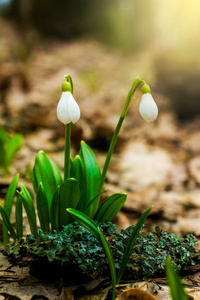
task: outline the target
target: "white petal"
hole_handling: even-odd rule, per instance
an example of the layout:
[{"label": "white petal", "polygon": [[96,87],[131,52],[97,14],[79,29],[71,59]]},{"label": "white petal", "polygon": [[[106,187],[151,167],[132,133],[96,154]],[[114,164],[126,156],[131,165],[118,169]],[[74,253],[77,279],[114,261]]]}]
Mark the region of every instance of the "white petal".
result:
[{"label": "white petal", "polygon": [[158,114],[158,108],[151,94],[149,93],[145,93],[147,94],[143,94],[142,97],[139,108],[139,112],[146,122],[150,122],[155,120],[157,118]]},{"label": "white petal", "polygon": [[63,92],[61,96],[60,100],[57,107],[57,116],[60,122],[61,122],[66,125],[67,124],[71,122],[71,120],[68,109],[68,102],[69,96],[72,94],[69,92]]},{"label": "white petal", "polygon": [[77,103],[73,97],[71,93],[70,92],[70,97],[68,99],[68,110],[70,118],[73,123],[75,123],[79,120],[80,116],[80,109]]}]

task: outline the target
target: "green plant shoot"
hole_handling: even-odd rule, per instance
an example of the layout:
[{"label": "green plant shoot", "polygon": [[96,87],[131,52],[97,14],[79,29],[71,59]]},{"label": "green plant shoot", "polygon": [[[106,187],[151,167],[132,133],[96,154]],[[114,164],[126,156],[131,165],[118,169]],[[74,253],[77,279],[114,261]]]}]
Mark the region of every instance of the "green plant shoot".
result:
[{"label": "green plant shoot", "polygon": [[115,299],[116,288],[116,284],[119,284],[121,278],[123,274],[127,264],[128,260],[133,248],[140,230],[146,219],[152,208],[151,206],[150,208],[146,210],[140,218],[135,227],[130,237],[128,242],[127,247],[123,256],[119,272],[117,278],[116,277],[116,273],[113,256],[108,243],[106,239],[100,229],[96,224],[94,221],[84,214],[74,209],[70,208],[67,209],[67,212],[72,215],[74,219],[87,228],[95,237],[101,245],[103,249],[109,265],[110,271],[113,290],[112,300],[113,299]]},{"label": "green plant shoot", "polygon": [[[66,211],[67,208],[73,208],[83,213],[90,218],[99,222],[111,221],[115,217],[126,201],[127,196],[124,192],[114,194],[109,197],[100,205],[100,197],[103,192],[103,187],[109,165],[115,146],[119,132],[135,92],[141,83],[143,84],[142,90],[143,96],[140,105],[140,114],[147,122],[155,120],[158,112],[157,107],[150,93],[150,88],[143,80],[138,77],[135,79],[129,92],[109,147],[104,166],[102,171],[101,171],[96,159],[95,155],[91,148],[82,140],[79,153],[74,159],[70,155],[71,133],[71,122],[76,123],[80,117],[80,109],[73,96],[73,82],[70,75],[66,75],[65,80],[62,85],[62,92],[60,100],[57,107],[57,117],[65,126],[64,178],[64,180],[57,165],[48,157],[44,151],[40,151],[36,156],[32,174],[32,184],[35,192],[37,215],[39,219],[40,226],[44,233],[55,230],[60,231],[62,226],[72,223],[73,219]],[[11,183],[6,196],[5,207],[0,209],[0,212],[4,221],[4,245],[8,244],[8,230],[14,238],[21,238],[23,234],[22,213],[22,205],[24,208],[28,218],[31,232],[36,238],[38,234],[38,225],[36,219],[36,212],[32,197],[27,189],[22,185],[18,194],[16,214],[16,232],[10,222],[10,216],[19,176],[17,176]],[[11,141],[15,139],[14,138],[9,141],[11,149],[8,151],[10,160],[17,148]],[[3,140],[8,140],[6,133],[2,131]],[[146,105],[146,98],[149,98],[149,105]],[[1,146],[0,151],[4,151],[5,146]],[[18,146],[20,143],[20,137],[18,136]],[[122,265],[126,265],[125,257]],[[118,274],[118,281],[122,278]]]},{"label": "green plant shoot", "polygon": [[2,168],[4,177],[7,177],[10,173],[10,168],[14,158],[21,147],[22,147],[23,143],[23,136],[20,134],[18,134],[11,136],[9,134],[4,128],[0,128],[0,168],[1,170]]},{"label": "green plant shoot", "polygon": [[174,300],[188,300],[188,297],[184,290],[181,280],[179,276],[178,272],[176,272],[172,262],[170,258],[168,257],[166,260],[165,264],[165,268],[168,281],[168,282],[170,289],[171,298]]}]

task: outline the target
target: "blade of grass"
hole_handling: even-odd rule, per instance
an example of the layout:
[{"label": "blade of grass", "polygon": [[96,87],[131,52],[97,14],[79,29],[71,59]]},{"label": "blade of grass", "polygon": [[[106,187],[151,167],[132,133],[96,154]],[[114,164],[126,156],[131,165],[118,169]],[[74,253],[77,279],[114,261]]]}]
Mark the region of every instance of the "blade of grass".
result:
[{"label": "blade of grass", "polygon": [[31,196],[29,192],[23,184],[21,184],[21,192],[18,192],[19,196],[20,195],[22,203],[25,209],[28,219],[30,227],[31,232],[36,238],[38,235],[37,230],[37,226],[35,210],[32,197]]},{"label": "blade of grass", "polygon": [[17,235],[7,215],[5,211],[1,205],[0,206],[0,212],[4,223],[11,235],[14,240],[18,239],[17,238]]},{"label": "blade of grass", "polygon": [[126,200],[127,196],[127,194],[120,192],[122,193],[117,193],[112,195],[105,200],[100,206],[97,211],[96,215],[95,215],[94,219],[99,222],[112,221],[112,220],[117,214],[124,204]]},{"label": "blade of grass", "polygon": [[[98,194],[89,202],[88,206],[84,209],[83,213],[87,215],[89,214],[90,206],[92,206],[94,201],[96,201],[96,198],[99,198],[101,195],[103,193],[107,190],[105,189],[103,190]],[[94,217],[93,219],[95,219]],[[79,209],[79,206],[78,207]]]},{"label": "blade of grass", "polygon": [[122,259],[122,261],[117,277],[117,283],[118,285],[120,281],[123,274],[128,261],[130,255],[133,247],[135,243],[140,230],[146,219],[148,215],[153,207],[152,205],[150,208],[149,208],[144,212],[135,226],[128,241],[126,249]]},{"label": "blade of grass", "polygon": [[166,259],[165,266],[166,274],[168,279],[168,283],[170,288],[170,293],[173,300],[188,300],[188,298],[185,292],[180,278],[178,274],[175,270],[171,260],[169,257]]},{"label": "blade of grass", "polygon": [[113,292],[112,297],[113,300],[115,299],[116,289],[116,272],[114,262],[113,256],[110,249],[109,245],[105,237],[101,231],[99,227],[97,227],[98,233],[99,231],[99,236],[101,240],[101,244],[102,246],[108,261],[109,266],[110,270],[111,277],[112,283]]},{"label": "blade of grass", "polygon": [[91,219],[83,213],[78,211],[77,210],[72,208],[68,208],[67,211],[67,212],[71,214],[75,220],[79,222],[80,224],[84,226],[95,236],[98,241],[100,240],[99,235],[99,233],[97,229],[96,223]]},{"label": "blade of grass", "polygon": [[22,203],[20,197],[21,196],[18,196],[16,204],[15,213],[15,222],[17,234],[17,238],[20,240],[23,236],[23,210]]},{"label": "blade of grass", "polygon": [[72,209],[68,208],[67,210],[74,218],[77,221],[82,225],[86,227],[95,237],[102,247],[106,257],[107,258],[110,270],[112,284],[113,288],[113,292],[112,299],[113,300],[115,299],[116,287],[116,273],[115,269],[114,260],[110,249],[107,241],[100,229],[93,220],[84,214],[74,209]]},{"label": "blade of grass", "polygon": [[[7,217],[8,215],[8,219],[10,219],[11,212],[14,199],[18,183],[19,178],[19,174],[17,174],[12,180],[8,188],[5,199],[4,206],[4,212],[5,210]],[[4,246],[6,246],[8,242],[8,232],[7,227],[3,225],[3,238]]]},{"label": "blade of grass", "polygon": [[44,190],[43,187],[42,183],[40,182],[37,193],[36,197],[37,209],[39,219],[41,228],[45,234],[50,232],[49,221],[50,223],[49,216],[49,211],[47,198]]},{"label": "blade of grass", "polygon": [[51,228],[51,231],[56,230],[58,230],[58,217],[59,201],[59,195],[60,187],[58,187],[55,192],[52,199],[50,211]]}]

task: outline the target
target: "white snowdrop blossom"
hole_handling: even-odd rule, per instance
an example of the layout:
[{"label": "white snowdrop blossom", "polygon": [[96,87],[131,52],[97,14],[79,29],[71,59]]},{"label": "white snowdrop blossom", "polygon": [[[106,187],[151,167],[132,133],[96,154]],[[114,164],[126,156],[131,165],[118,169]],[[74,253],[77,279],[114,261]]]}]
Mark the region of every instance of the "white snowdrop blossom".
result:
[{"label": "white snowdrop blossom", "polygon": [[62,93],[60,100],[57,106],[57,116],[60,122],[61,122],[66,125],[67,124],[71,122],[75,123],[79,120],[80,116],[80,109],[77,103],[70,92],[67,91]]},{"label": "white snowdrop blossom", "polygon": [[141,101],[139,107],[139,111],[144,120],[149,123],[149,122],[153,121],[157,118],[158,114],[158,109],[157,105],[152,96],[150,93],[146,93],[142,95]]}]

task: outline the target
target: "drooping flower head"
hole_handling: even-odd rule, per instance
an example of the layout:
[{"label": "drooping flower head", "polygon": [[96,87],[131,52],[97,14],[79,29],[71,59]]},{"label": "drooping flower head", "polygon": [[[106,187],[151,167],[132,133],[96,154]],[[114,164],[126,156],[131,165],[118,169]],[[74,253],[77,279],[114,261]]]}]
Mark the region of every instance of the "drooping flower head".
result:
[{"label": "drooping flower head", "polygon": [[152,96],[151,93],[150,87],[146,84],[144,84],[142,88],[142,93],[143,93],[139,107],[139,111],[144,120],[149,123],[149,122],[153,121],[157,118],[158,114],[158,109],[157,105]]},{"label": "drooping flower head", "polygon": [[70,83],[68,80],[68,76],[65,76],[65,80],[62,85],[62,93],[61,97],[57,106],[57,116],[60,122],[61,122],[66,125],[67,124],[71,122],[75,123],[79,120],[80,116],[80,109],[72,94],[73,90],[72,81],[70,85]]}]

